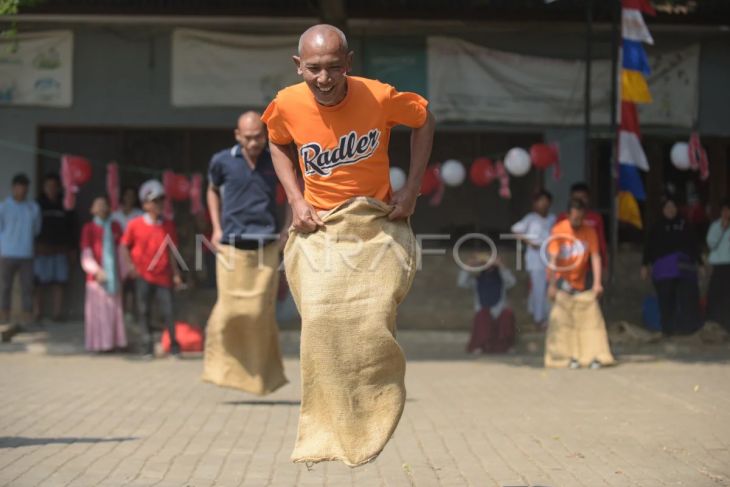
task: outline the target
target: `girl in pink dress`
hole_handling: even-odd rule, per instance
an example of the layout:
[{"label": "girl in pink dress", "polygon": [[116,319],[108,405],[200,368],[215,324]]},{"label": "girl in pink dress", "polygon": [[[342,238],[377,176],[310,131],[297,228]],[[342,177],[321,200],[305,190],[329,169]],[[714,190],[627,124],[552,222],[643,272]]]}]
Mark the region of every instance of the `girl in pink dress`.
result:
[{"label": "girl in pink dress", "polygon": [[110,218],[110,207],[106,197],[98,197],[92,202],[91,212],[94,217],[92,221],[85,224],[81,234],[81,265],[87,275],[86,284],[85,313],[85,343],[87,351],[100,352],[123,348],[127,346],[127,342],[123,319],[121,296],[121,281],[118,254],[117,250],[122,233],[121,226]]}]

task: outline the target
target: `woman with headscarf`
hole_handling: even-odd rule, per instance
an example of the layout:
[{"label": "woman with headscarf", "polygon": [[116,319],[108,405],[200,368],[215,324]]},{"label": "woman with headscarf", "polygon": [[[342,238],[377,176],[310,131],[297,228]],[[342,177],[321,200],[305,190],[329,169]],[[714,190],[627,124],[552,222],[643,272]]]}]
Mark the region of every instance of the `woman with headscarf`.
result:
[{"label": "woman with headscarf", "polygon": [[118,247],[122,232],[121,226],[110,218],[110,208],[106,197],[98,197],[93,200],[91,211],[94,219],[83,226],[81,237],[81,265],[86,274],[85,319],[85,344],[88,351],[98,352],[109,351],[126,347],[127,343],[123,320],[121,296],[121,284],[118,255]]},{"label": "woman with headscarf", "polygon": [[699,307],[698,265],[702,265],[702,258],[694,235],[688,222],[678,214],[677,204],[671,196],[664,196],[661,207],[662,212],[658,221],[650,231],[644,248],[643,265],[641,270],[642,278],[647,279],[651,270],[651,277],[655,287],[659,304],[663,334],[667,336],[692,333],[698,330],[702,324]]}]

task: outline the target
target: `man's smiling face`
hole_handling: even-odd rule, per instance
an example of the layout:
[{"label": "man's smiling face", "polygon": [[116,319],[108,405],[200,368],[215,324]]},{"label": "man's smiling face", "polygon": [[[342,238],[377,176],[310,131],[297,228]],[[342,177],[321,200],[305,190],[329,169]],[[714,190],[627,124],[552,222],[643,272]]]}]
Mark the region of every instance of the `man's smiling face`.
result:
[{"label": "man's smiling face", "polygon": [[347,92],[347,73],[350,69],[353,53],[348,51],[341,37],[334,31],[322,29],[304,35],[300,44],[299,56],[293,57],[299,75],[301,75],[314,95],[318,103],[328,106],[336,105],[344,99]]}]

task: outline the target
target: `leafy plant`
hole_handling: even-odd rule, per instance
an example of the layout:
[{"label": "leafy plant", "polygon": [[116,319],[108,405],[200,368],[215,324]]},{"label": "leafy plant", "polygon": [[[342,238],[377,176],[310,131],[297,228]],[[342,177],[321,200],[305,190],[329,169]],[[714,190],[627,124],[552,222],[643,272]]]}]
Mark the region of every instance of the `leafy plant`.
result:
[{"label": "leafy plant", "polygon": [[[44,0],[0,0],[0,16],[8,16],[12,18],[12,16],[17,15],[22,7],[27,7],[36,5],[42,2]],[[17,35],[17,25],[14,20],[10,20],[8,27],[0,26],[0,38],[9,38],[14,39]]]}]

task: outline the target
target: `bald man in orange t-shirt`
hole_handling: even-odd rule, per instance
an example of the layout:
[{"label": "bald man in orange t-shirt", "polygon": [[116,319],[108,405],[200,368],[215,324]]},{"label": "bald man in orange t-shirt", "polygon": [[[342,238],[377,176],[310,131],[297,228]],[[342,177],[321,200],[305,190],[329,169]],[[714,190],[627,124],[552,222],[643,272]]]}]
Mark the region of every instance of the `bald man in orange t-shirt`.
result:
[{"label": "bald man in orange t-shirt", "polygon": [[[425,99],[414,93],[399,92],[391,86],[371,79],[349,76],[353,53],[348,50],[346,38],[338,28],[317,24],[300,37],[299,52],[293,59],[304,82],[281,90],[261,118],[267,124],[273,163],[292,209],[292,235],[285,250],[287,276],[302,319],[301,361],[302,395],[298,433],[292,459],[295,463],[340,460],[351,467],[368,463],[380,453],[396,427],[405,403],[405,358],[395,339],[395,309],[405,296],[415,275],[416,241],[406,220],[413,212],[431,150],[435,123]],[[391,129],[398,124],[412,128],[410,169],[405,187],[393,193],[390,186],[388,148]],[[359,238],[362,250],[322,272],[305,264],[305,254],[316,254],[329,245],[331,235],[338,235],[332,246],[347,246],[349,237]],[[376,247],[387,250],[392,245],[399,250],[366,262]],[[297,182],[295,169],[297,162],[305,181],[303,194]],[[377,275],[365,270],[379,264]],[[397,256],[405,256],[406,266]]]},{"label": "bald man in orange t-shirt", "polygon": [[[300,39],[299,52],[293,59],[304,82],[282,90],[267,108],[262,118],[268,127],[272,158],[278,177],[284,188],[293,213],[293,229],[301,233],[311,233],[323,224],[316,211],[329,210],[355,196],[368,196],[388,203],[394,207],[389,215],[390,220],[406,218],[413,214],[423,175],[431,152],[435,122],[425,99],[415,93],[399,92],[389,85],[365,78],[348,76],[354,52],[348,50],[346,37],[339,29],[328,25],[316,25],[305,32]],[[411,145],[412,152],[407,182],[400,191],[390,192],[388,146],[391,128],[396,125],[405,125],[412,128]],[[295,171],[297,159],[305,182],[304,195],[297,184]]]}]

